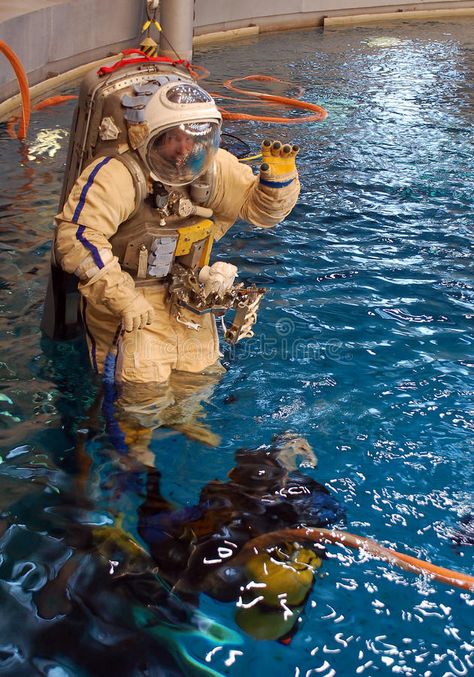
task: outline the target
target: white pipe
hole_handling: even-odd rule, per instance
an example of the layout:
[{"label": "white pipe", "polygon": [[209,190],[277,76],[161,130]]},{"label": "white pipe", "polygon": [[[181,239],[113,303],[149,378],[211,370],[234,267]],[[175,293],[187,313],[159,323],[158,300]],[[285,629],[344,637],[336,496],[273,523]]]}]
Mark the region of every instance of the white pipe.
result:
[{"label": "white pipe", "polygon": [[161,0],[160,7],[160,22],[162,29],[160,37],[160,46],[159,51],[160,55],[175,58],[181,58],[191,61],[192,57],[193,23],[194,25],[194,0]]}]

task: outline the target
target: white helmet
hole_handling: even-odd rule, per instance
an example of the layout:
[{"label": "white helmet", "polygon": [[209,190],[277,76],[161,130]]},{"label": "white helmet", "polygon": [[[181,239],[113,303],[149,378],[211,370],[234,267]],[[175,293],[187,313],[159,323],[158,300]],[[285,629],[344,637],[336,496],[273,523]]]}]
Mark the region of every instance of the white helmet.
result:
[{"label": "white helmet", "polygon": [[207,171],[219,146],[221,117],[213,99],[207,92],[192,81],[173,75],[162,75],[134,87],[133,96],[125,95],[122,99],[122,106],[126,108],[124,116],[129,123],[141,125],[145,123],[147,132],[136,149],[149,170],[152,178],[166,185],[179,186],[189,184]]}]

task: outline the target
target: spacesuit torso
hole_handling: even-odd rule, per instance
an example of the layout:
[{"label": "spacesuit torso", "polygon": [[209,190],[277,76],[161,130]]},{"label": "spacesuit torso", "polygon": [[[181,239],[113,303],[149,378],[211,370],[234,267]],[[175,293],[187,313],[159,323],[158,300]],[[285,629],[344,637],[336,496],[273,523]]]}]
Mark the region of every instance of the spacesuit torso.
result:
[{"label": "spacesuit torso", "polygon": [[191,270],[196,271],[209,263],[214,234],[214,223],[210,218],[213,211],[204,209],[192,203],[188,190],[182,188],[167,192],[161,188],[161,194],[151,194],[141,203],[137,212],[121,224],[116,234],[110,240],[113,254],[117,257],[123,269],[133,277],[137,285],[150,284],[157,280],[162,281],[169,275],[175,262]]}]

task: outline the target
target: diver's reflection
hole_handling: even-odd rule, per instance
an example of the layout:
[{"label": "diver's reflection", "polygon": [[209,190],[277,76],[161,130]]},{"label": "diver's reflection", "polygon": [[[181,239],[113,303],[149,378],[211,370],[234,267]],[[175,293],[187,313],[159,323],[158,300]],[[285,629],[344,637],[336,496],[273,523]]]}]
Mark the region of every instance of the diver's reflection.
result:
[{"label": "diver's reflection", "polygon": [[[324,557],[324,548],[318,544],[304,545],[297,543],[255,551],[243,547],[259,535],[290,528],[331,526],[343,519],[343,512],[338,502],[322,484],[300,471],[297,467],[317,465],[314,453],[307,440],[290,433],[279,436],[269,445],[238,451],[227,481],[211,480],[202,488],[197,505],[175,506],[161,491],[161,471],[155,467],[155,456],[149,448],[155,429],[163,426],[174,428],[214,446],[218,441],[201,421],[204,411],[202,402],[209,398],[222,373],[219,369],[204,374],[174,373],[167,386],[128,385],[110,392],[104,387],[104,405],[111,393],[113,406],[110,411],[104,406],[110,437],[119,453],[110,465],[102,486],[102,498],[108,497],[108,511],[118,517],[114,526],[96,530],[94,536],[99,550],[109,561],[118,562],[116,573],[129,578],[128,569],[149,571],[155,566],[161,580],[184,602],[192,607],[199,606],[199,596],[204,593],[216,600],[235,604],[235,622],[248,634],[259,639],[290,641]],[[135,581],[140,588],[142,575]]]},{"label": "diver's reflection", "polygon": [[[153,455],[148,448],[155,430],[159,428],[169,428],[181,433],[187,437],[209,446],[216,447],[221,439],[204,423],[205,413],[203,403],[210,400],[217,384],[226,370],[217,364],[204,371],[194,374],[174,370],[165,384],[143,383],[128,383],[104,388],[104,410],[106,421],[110,423],[110,416],[117,423],[123,436],[123,441],[129,454],[146,465],[154,465]],[[110,399],[114,407],[107,406]]]},{"label": "diver's reflection", "polygon": [[161,496],[159,473],[155,470],[149,473],[146,485],[146,497],[139,509],[138,532],[158,567],[160,574],[182,598],[197,604],[199,594],[204,593],[217,600],[236,603],[236,623],[255,638],[289,641],[314,581],[316,571],[321,566],[324,550],[318,546],[305,547],[295,544],[253,553],[242,560],[238,553],[249,540],[261,534],[291,527],[319,527],[331,525],[344,518],[341,507],[324,486],[295,469],[298,456],[308,463],[315,460],[310,446],[305,440],[292,435],[285,435],[276,439],[272,445],[237,452],[235,465],[228,474],[228,482],[212,480],[202,489],[198,505],[178,508]]}]

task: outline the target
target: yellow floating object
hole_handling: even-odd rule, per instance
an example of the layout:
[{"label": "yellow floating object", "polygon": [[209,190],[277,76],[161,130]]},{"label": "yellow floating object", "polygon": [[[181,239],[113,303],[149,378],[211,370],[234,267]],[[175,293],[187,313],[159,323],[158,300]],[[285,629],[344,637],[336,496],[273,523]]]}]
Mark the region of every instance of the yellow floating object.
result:
[{"label": "yellow floating object", "polygon": [[249,579],[255,582],[265,584],[265,588],[258,588],[258,594],[263,596],[265,605],[280,608],[283,596],[286,604],[292,606],[302,604],[308,593],[313,583],[315,570],[321,566],[322,560],[310,549],[301,548],[296,550],[281,560],[275,552],[271,554],[264,552],[250,558],[246,564],[245,569]]},{"label": "yellow floating object", "polygon": [[290,632],[302,610],[302,607],[293,608],[289,614],[284,614],[282,610],[270,610],[256,605],[249,608],[239,608],[235,615],[235,620],[241,629],[253,638],[261,640],[276,640],[286,635]]}]

